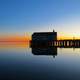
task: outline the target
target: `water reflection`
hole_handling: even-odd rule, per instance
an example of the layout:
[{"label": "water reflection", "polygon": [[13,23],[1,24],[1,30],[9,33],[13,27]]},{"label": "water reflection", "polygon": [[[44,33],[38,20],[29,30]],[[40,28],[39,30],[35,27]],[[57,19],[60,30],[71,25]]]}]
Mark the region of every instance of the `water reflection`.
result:
[{"label": "water reflection", "polygon": [[50,55],[54,57],[54,59],[56,55],[57,57],[57,47],[32,47],[32,53],[35,55],[49,55],[50,57]]},{"label": "water reflection", "polygon": [[[28,46],[21,45],[23,44],[22,42],[19,46],[13,45],[9,45],[9,47],[5,46],[4,44],[3,49],[3,51],[1,47],[0,52],[0,80],[80,80],[80,75],[79,77],[80,73],[80,49],[75,49],[74,52],[72,48],[61,48],[63,49],[56,47],[42,46],[33,46],[30,48],[26,47]],[[58,56],[54,59],[52,58],[56,56]],[[26,45],[28,44],[23,43]],[[6,49],[6,50],[4,49],[5,47]],[[26,53],[26,57],[25,55]],[[14,50],[11,50],[12,49]]]}]

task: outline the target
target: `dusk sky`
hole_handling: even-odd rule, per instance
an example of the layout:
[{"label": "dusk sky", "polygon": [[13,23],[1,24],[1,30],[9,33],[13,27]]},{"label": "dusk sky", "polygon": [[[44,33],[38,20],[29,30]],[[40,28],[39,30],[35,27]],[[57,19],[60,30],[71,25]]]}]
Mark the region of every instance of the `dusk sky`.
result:
[{"label": "dusk sky", "polygon": [[36,32],[41,31],[53,31],[53,29],[58,32],[58,35],[65,35],[79,37],[80,35],[80,0],[0,0],[0,33],[1,35],[14,34],[24,34],[25,32],[28,33],[32,33],[38,31]]}]

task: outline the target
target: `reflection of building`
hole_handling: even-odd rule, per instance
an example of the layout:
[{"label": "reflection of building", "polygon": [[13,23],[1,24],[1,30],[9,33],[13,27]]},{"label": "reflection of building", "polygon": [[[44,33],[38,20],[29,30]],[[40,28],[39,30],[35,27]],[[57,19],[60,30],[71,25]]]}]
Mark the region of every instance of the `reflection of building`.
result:
[{"label": "reflection of building", "polygon": [[48,45],[49,47],[49,43],[54,42],[52,41],[57,40],[57,32],[53,31],[54,32],[37,32],[32,34],[32,45],[34,45],[34,44],[39,46],[40,45]]},{"label": "reflection of building", "polygon": [[49,55],[50,57],[50,55],[54,57],[57,56],[57,47],[35,47],[37,48],[33,47],[32,48],[32,53],[35,55]]}]

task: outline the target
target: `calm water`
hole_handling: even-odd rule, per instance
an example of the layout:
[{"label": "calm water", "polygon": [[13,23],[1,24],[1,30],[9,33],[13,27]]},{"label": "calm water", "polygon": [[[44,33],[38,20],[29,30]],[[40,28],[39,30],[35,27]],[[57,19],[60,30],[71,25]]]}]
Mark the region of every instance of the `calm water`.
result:
[{"label": "calm water", "polygon": [[22,46],[23,47],[16,46],[18,47],[13,46],[13,48],[11,45],[7,47],[0,47],[0,80],[29,80],[80,80],[80,49],[78,48],[75,49],[71,48],[59,48],[55,49],[51,48],[47,49],[46,48],[42,49],[36,48],[38,49],[32,48],[34,49],[24,46],[26,47]]}]

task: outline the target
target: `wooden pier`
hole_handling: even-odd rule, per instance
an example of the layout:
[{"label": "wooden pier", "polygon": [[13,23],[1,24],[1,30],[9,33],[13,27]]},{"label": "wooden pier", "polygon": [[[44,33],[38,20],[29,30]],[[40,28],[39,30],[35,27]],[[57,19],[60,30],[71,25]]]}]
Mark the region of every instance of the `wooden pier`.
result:
[{"label": "wooden pier", "polygon": [[80,47],[80,40],[75,39],[77,40],[66,39],[68,40],[56,40],[52,42],[50,42],[48,43],[52,46],[61,47]]}]

